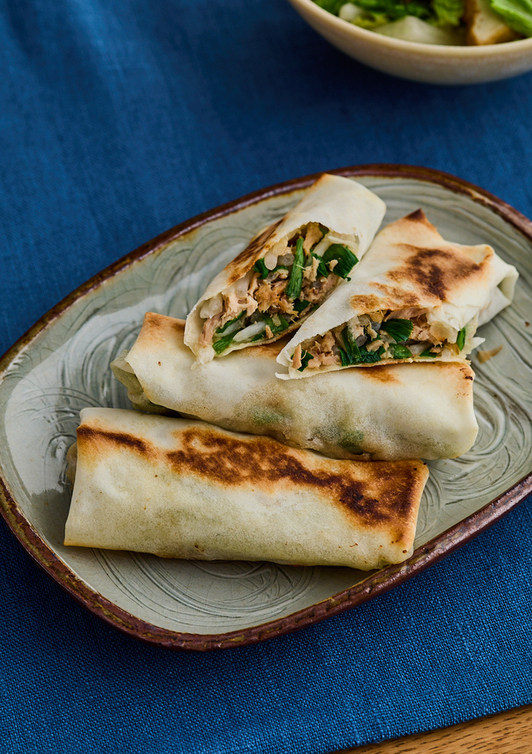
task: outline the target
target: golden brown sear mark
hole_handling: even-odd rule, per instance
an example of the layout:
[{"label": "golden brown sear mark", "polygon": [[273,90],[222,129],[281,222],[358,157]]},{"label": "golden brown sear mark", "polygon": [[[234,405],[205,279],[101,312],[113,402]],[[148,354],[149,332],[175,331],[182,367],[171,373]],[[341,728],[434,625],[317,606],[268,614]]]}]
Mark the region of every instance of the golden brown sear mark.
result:
[{"label": "golden brown sear mark", "polygon": [[228,281],[229,285],[241,278],[248,270],[250,260],[254,259],[257,254],[262,248],[266,242],[279,226],[284,218],[282,218],[263,231],[251,241],[249,245],[238,254],[231,263],[231,268]]},{"label": "golden brown sear mark", "polygon": [[368,295],[362,294],[360,295],[355,295],[351,298],[350,303],[353,309],[359,309],[364,310],[369,312],[379,310],[382,306],[382,299],[375,295]]},{"label": "golden brown sear mark", "polygon": [[147,312],[144,317],[144,322],[136,343],[145,343],[153,346],[156,342],[164,344],[167,338],[176,337],[178,341],[183,341],[185,321],[179,320],[152,312]]},{"label": "golden brown sear mark", "polygon": [[[388,298],[377,298],[378,304],[373,306],[373,310],[384,309],[404,308],[418,306],[420,302],[419,296],[415,293],[407,291],[400,287],[392,285],[386,285],[375,281],[369,283],[369,286],[374,288],[380,292],[380,295]],[[353,297],[352,301],[356,301],[358,305],[365,297]],[[395,274],[393,270],[386,276],[394,281]],[[400,279],[403,279],[401,274]]]},{"label": "golden brown sear mark", "polygon": [[146,454],[150,449],[151,445],[145,441],[133,435],[123,432],[113,432],[100,430],[87,426],[83,425],[77,428],[77,435],[79,444],[93,441],[98,442],[102,441],[113,445],[117,445]]},{"label": "golden brown sear mark", "polygon": [[415,222],[419,222],[425,225],[429,224],[427,218],[425,214],[422,209],[417,209],[403,219]]},{"label": "golden brown sear mark", "polygon": [[[285,447],[266,437],[249,438],[246,442],[201,428],[189,428],[178,435],[183,448],[167,453],[168,460],[180,471],[186,469],[229,486],[245,482],[253,482],[265,486],[288,480],[295,485],[321,489],[330,493],[331,500],[340,502],[358,517],[374,523],[403,518],[411,508],[413,503],[411,491],[416,476],[411,463],[385,463],[380,469],[372,465],[371,470],[377,472],[366,481],[355,481],[349,478],[349,462],[333,462],[339,471],[315,470],[306,466],[297,456],[297,452]],[[377,498],[368,492],[374,487],[375,478],[379,479],[379,491],[382,478],[387,480]],[[397,489],[401,489],[401,496],[397,496]]]},{"label": "golden brown sear mark", "polygon": [[185,325],[185,321],[181,320],[172,320],[172,328],[182,337],[184,333]]},{"label": "golden brown sear mark", "polygon": [[471,380],[472,383],[475,378],[475,374],[469,365],[465,365],[467,366],[460,367],[460,372],[464,380]]},{"label": "golden brown sear mark", "polygon": [[371,369],[366,369],[362,370],[361,375],[366,378],[385,383],[393,383],[398,382],[397,374],[394,370],[390,368],[390,365],[372,365]]},{"label": "golden brown sear mark", "polygon": [[462,282],[467,278],[480,275],[483,269],[484,263],[478,264],[458,249],[450,248],[422,248],[403,243],[402,248],[410,252],[401,267],[387,273],[387,277],[395,282],[415,281],[423,294],[435,297],[443,301],[455,286],[456,282]]},{"label": "golden brown sear mark", "polygon": [[346,512],[355,516],[367,525],[407,521],[416,501],[421,462],[375,462],[363,465],[359,472],[362,479],[350,479],[350,461],[327,461],[334,469],[311,469],[298,456],[298,452],[267,437],[251,437],[244,442],[227,434],[200,427],[190,427],[176,434],[176,449],[167,451],[158,450],[150,442],[124,432],[114,432],[83,426],[78,429],[78,439],[98,446],[110,444],[128,451],[139,453],[153,461],[168,464],[179,474],[188,473],[214,481],[226,487],[248,484],[268,489],[270,485],[286,481],[296,486],[322,490],[332,503],[341,504]]}]

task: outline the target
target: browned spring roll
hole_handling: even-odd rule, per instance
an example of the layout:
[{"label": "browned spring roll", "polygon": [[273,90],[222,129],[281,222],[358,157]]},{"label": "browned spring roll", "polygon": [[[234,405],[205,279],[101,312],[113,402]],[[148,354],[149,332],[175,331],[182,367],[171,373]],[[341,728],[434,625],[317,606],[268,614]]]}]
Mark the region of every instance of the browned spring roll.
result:
[{"label": "browned spring roll", "polygon": [[473,410],[473,371],[467,363],[393,365],[329,372],[307,380],[280,380],[275,375],[277,368],[276,358],[284,342],[239,351],[191,370],[195,358],[183,342],[183,321],[148,312],[136,342],[131,350],[111,364],[115,375],[125,384],[134,407],[151,412],[171,410],[207,421],[232,430],[270,435],[290,445],[310,448],[336,458],[350,458],[364,454],[368,458],[386,460],[413,458],[433,459],[455,457],[467,451],[474,442],[478,429]]},{"label": "browned spring roll", "polygon": [[363,463],[328,459],[310,451],[290,448],[270,438],[232,433],[204,423],[115,409],[90,408],[82,410],[77,443],[77,461],[72,501],[65,529],[65,545],[148,552],[165,557],[207,560],[265,560],[284,564],[345,566],[366,570],[405,560],[412,551],[419,504],[429,471],[421,461]]},{"label": "browned spring roll", "polygon": [[187,318],[184,343],[191,348],[200,363],[205,363],[218,356],[225,356],[232,351],[273,341],[296,329],[313,310],[329,297],[334,290],[345,282],[353,268],[368,248],[384,216],[385,206],[379,197],[355,181],[339,176],[325,174],[309,188],[300,201],[279,221],[258,236],[214,278]]},{"label": "browned spring roll", "polygon": [[279,355],[278,362],[289,369],[278,376],[284,379],[300,379],[328,371],[393,362],[464,362],[471,351],[483,341],[475,336],[477,326],[485,323],[511,303],[518,274],[514,267],[506,263],[486,244],[467,246],[444,240],[423,212],[419,210],[386,226],[376,237],[351,279],[306,320]]}]

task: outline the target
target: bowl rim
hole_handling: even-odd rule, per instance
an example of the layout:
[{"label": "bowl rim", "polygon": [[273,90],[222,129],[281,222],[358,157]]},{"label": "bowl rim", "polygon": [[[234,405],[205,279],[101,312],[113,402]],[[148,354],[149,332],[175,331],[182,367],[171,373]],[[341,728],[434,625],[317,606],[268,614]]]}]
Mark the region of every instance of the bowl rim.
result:
[{"label": "bowl rim", "polygon": [[404,51],[409,51],[425,57],[433,57],[436,51],[441,58],[496,58],[505,56],[505,48],[512,56],[527,50],[532,50],[532,37],[503,43],[476,46],[442,45],[414,42],[390,37],[367,30],[350,23],[317,5],[313,0],[288,0],[293,7],[300,9],[314,16],[317,22],[328,25],[340,33],[348,33],[356,40],[367,41],[391,50]]},{"label": "bowl rim", "polygon": [[[209,651],[250,645],[290,633],[351,609],[401,584],[447,556],[489,528],[532,493],[532,471],[492,501],[417,549],[406,561],[372,572],[362,581],[322,601],[266,623],[219,634],[199,635],[159,627],[122,609],[80,579],[74,572],[44,540],[23,514],[11,492],[0,462],[0,513],[14,535],[37,564],[80,604],[106,623],[125,634],[154,646],[175,650]],[[507,203],[473,184],[447,173],[426,167],[391,164],[368,164],[319,172],[266,187],[184,221],[119,259],[81,285],[40,318],[0,359],[0,384],[11,366],[25,349],[49,326],[80,299],[101,287],[106,281],[143,259],[159,252],[177,239],[216,219],[226,216],[269,198],[291,193],[307,188],[325,172],[351,178],[375,177],[413,179],[437,184],[455,193],[463,194],[497,214],[514,227],[532,244],[532,222]]]}]

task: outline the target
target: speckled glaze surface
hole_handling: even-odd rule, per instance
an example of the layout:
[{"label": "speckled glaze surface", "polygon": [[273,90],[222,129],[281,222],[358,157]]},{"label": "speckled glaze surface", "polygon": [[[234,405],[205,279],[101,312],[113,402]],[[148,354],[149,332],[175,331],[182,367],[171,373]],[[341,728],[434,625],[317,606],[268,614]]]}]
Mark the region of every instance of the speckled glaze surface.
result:
[{"label": "speckled glaze surface", "polygon": [[159,559],[150,555],[63,547],[62,541],[71,490],[65,476],[65,452],[74,439],[80,409],[86,406],[128,407],[124,390],[109,370],[109,362],[134,341],[147,310],[184,318],[212,277],[247,243],[254,233],[287,212],[314,176],[269,188],[176,227],[115,264],[60,303],[5,355],[0,363],[0,426],[2,513],[21,543],[47,572],[95,614],[133,636],[161,646],[202,650],[248,644],[291,631],[361,603],[405,580],[479,533],[521,500],[532,487],[530,451],[532,419],[532,329],[524,325],[532,316],[532,224],[499,200],[459,180],[427,169],[390,166],[367,166],[336,171],[354,177],[379,194],[387,204],[387,223],[421,206],[445,238],[467,244],[489,242],[504,259],[518,267],[520,274],[514,305],[480,330],[488,349],[503,344],[501,354],[482,365],[475,358],[475,404],[481,432],[472,450],[460,459],[430,462],[431,474],[422,502],[414,555],[406,563],[369,574],[338,568],[297,568],[264,563],[202,563]]},{"label": "speckled glaze surface", "polygon": [[288,0],[304,20],[333,45],[354,59],[378,70],[398,77],[427,83],[447,85],[460,85],[481,83],[509,78],[532,70],[532,38],[501,44],[478,46],[449,46],[421,44],[388,37],[363,29],[339,18],[317,6],[312,0]]}]

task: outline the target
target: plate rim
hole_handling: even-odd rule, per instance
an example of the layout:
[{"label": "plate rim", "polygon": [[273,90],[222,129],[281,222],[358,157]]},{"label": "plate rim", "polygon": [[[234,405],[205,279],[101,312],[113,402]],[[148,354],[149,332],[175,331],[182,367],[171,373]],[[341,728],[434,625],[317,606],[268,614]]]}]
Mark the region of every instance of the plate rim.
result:
[{"label": "plate rim", "polygon": [[[526,498],[532,490],[532,471],[496,498],[420,547],[405,561],[374,572],[360,582],[324,600],[285,616],[259,625],[216,634],[198,634],[176,631],[156,626],[124,610],[90,587],[77,576],[44,541],[19,508],[0,464],[0,512],[12,533],[36,563],[73,598],[97,617],[127,635],[149,644],[173,650],[205,651],[250,645],[290,633],[351,609],[401,584],[442,559],[489,528]],[[40,334],[80,299],[97,289],[105,282],[137,262],[160,251],[180,237],[208,223],[270,198],[306,188],[325,172],[352,178],[372,177],[413,179],[437,184],[455,193],[466,195],[475,202],[486,207],[512,225],[532,243],[532,222],[512,206],[484,189],[446,172],[420,166],[378,163],[322,171],[265,187],[195,216],[171,228],[118,259],[75,289],[47,312],[0,357],[0,384],[13,362]]]}]

